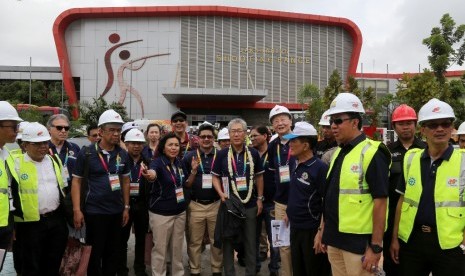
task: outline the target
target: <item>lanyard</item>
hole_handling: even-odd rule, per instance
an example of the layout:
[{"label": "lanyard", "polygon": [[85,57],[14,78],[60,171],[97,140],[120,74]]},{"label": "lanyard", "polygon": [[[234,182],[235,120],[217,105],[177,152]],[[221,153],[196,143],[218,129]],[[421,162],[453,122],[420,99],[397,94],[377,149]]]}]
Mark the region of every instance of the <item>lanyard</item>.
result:
[{"label": "lanyard", "polygon": [[[234,157],[232,153],[232,147],[230,147],[232,162],[233,168],[237,176],[241,176],[238,173],[236,162]],[[243,162],[244,164],[243,168],[243,172],[242,176],[245,176],[246,172],[246,164],[247,152],[244,148],[244,158]]]},{"label": "lanyard", "polygon": [[[277,152],[278,166],[281,166],[281,157],[280,150],[280,146],[278,143],[277,148]],[[287,157],[286,166],[289,162],[290,156],[290,151],[288,148],[288,153]]]},{"label": "lanyard", "polygon": [[[138,174],[137,183],[139,183],[141,177],[142,171],[142,167],[143,166],[139,165],[139,170]],[[131,171],[130,178],[131,182],[133,182],[132,173],[132,169]],[[137,167],[138,164],[136,162],[136,164],[133,168],[133,169]]]},{"label": "lanyard", "polygon": [[[202,160],[200,154],[199,150],[197,148],[197,156],[199,160],[200,166],[202,173],[202,174],[206,174],[205,173]],[[214,154],[211,165],[210,172],[213,167],[214,167],[214,163],[216,159],[216,157],[217,151],[215,147],[214,152]]]},{"label": "lanyard", "polygon": [[268,160],[268,151],[265,155],[264,159],[263,160],[263,168],[265,168],[265,166]]},{"label": "lanyard", "polygon": [[189,148],[190,142],[189,140],[188,142],[185,149],[184,153],[184,157],[185,156]]},{"label": "lanyard", "polygon": [[[63,163],[63,167],[66,167],[68,160],[69,152],[69,148],[67,148],[67,149],[64,162]],[[55,154],[51,148],[49,148],[50,155],[54,156],[53,155]]]},{"label": "lanyard", "polygon": [[[107,164],[103,157],[98,149],[97,143],[95,143],[95,147],[102,165],[107,172],[109,175],[110,173],[110,172]],[[119,152],[116,158],[116,173],[117,175],[119,170],[120,164],[120,159]]]},{"label": "lanyard", "polygon": [[[171,177],[174,185],[176,189],[177,188],[178,188],[176,179],[174,175],[171,170],[169,165],[166,165],[166,168],[170,174]],[[183,180],[182,175],[178,166],[176,166],[176,167],[178,171],[180,182],[180,187],[182,184]]]}]

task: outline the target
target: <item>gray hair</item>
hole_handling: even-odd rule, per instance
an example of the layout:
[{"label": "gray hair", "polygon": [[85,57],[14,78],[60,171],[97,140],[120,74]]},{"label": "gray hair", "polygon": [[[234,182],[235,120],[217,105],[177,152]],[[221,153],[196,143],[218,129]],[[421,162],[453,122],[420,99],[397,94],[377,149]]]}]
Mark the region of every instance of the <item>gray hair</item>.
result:
[{"label": "gray hair", "polygon": [[242,129],[245,131],[247,131],[247,124],[243,119],[239,118],[235,118],[231,120],[228,124],[228,130],[230,134],[231,132],[231,128],[233,124],[240,124],[242,125]]},{"label": "gray hair", "polygon": [[46,124],[47,129],[51,129],[49,128],[53,127],[53,122],[56,120],[61,119],[67,121],[68,125],[70,125],[70,123],[69,119],[66,115],[62,114],[57,114],[50,116],[50,117]]}]

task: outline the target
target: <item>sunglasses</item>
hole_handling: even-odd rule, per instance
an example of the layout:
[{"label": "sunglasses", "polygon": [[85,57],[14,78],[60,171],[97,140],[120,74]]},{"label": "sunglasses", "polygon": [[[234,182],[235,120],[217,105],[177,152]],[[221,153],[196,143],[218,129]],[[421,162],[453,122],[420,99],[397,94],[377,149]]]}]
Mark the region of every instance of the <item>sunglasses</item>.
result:
[{"label": "sunglasses", "polygon": [[185,119],[175,119],[171,122],[175,123],[182,122],[180,123],[185,122]]},{"label": "sunglasses", "polygon": [[210,139],[210,140],[214,138],[214,136],[210,135],[203,135],[199,136],[199,138],[205,140],[206,139]]},{"label": "sunglasses", "polygon": [[339,125],[343,123],[345,121],[353,119],[351,118],[339,118],[335,119],[330,119],[329,122],[331,126],[334,122],[335,125]]},{"label": "sunglasses", "polygon": [[64,128],[65,131],[69,131],[70,127],[68,126],[52,126],[55,128],[59,131],[62,131]]},{"label": "sunglasses", "polygon": [[433,122],[425,124],[423,125],[426,127],[430,129],[436,129],[440,126],[445,129],[451,127],[452,123],[451,121],[443,121],[445,122],[436,123],[438,122]]}]

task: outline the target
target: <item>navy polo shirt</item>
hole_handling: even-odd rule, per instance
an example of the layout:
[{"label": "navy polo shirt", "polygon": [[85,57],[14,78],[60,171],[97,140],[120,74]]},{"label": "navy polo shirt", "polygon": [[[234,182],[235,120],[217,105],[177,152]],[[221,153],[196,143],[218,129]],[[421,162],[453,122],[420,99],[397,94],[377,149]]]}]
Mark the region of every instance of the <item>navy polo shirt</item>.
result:
[{"label": "navy polo shirt", "polygon": [[147,166],[151,163],[141,156],[138,161],[134,161],[134,159],[128,154],[129,161],[128,164],[130,171],[130,175],[129,175],[131,184],[132,183],[139,183],[139,192],[137,196],[133,195],[130,195],[131,201],[136,201],[145,200],[145,199],[147,195],[147,189],[149,185],[146,179],[142,176],[141,171],[141,165],[142,161]]},{"label": "navy polo shirt", "polygon": [[275,176],[275,172],[269,168],[269,161],[268,152],[265,152],[261,157],[261,161],[264,171],[263,179],[264,185],[263,193],[264,199],[263,203],[273,203],[273,199],[275,195],[276,191]]},{"label": "navy polo shirt", "polygon": [[[339,192],[340,173],[342,169],[342,164],[345,157],[355,146],[366,139],[366,135],[362,133],[352,141],[344,145],[340,145],[341,150],[334,163],[330,174],[327,178],[324,197],[324,212],[325,228],[323,234],[323,243],[344,250],[357,254],[363,254],[368,244],[371,240],[371,234],[352,234],[339,232],[338,228]],[[391,157],[389,152],[385,145],[381,144],[366,171],[365,178],[373,198],[384,198],[388,197],[389,179],[389,166]]]},{"label": "navy polo shirt", "polygon": [[[115,146],[114,150],[108,152],[101,149],[97,144],[93,144],[89,147],[90,151],[89,161],[88,190],[85,202],[84,212],[91,214],[102,214],[106,215],[122,213],[124,209],[124,205],[122,197],[122,190],[112,191],[109,180],[109,174],[117,174],[120,176],[129,176],[130,171],[128,163],[129,161],[127,152],[117,145]],[[73,175],[82,178],[84,175],[84,165],[86,158],[85,150],[79,152],[77,157],[75,169]],[[107,165],[108,171],[106,170],[98,154],[99,152]],[[119,159],[119,166],[117,166],[117,159]]]},{"label": "navy polo shirt", "polygon": [[211,174],[212,164],[213,166],[217,159],[217,151],[214,147],[209,154],[205,154],[199,149],[188,152],[184,157],[183,160],[184,165],[189,173],[192,169],[191,166],[192,158],[198,159],[198,155],[200,155],[202,166],[199,165],[194,181],[191,187],[192,192],[191,197],[192,200],[219,200],[219,196],[214,187],[203,189],[202,186],[202,174]]},{"label": "navy polo shirt", "polygon": [[152,160],[156,158],[158,154],[158,152],[153,152],[151,148],[147,145],[145,145],[141,153],[143,157],[147,160]]},{"label": "navy polo shirt", "polygon": [[291,228],[306,230],[315,229],[319,227],[323,208],[322,203],[322,195],[324,191],[324,186],[328,169],[327,165],[315,156],[310,159],[302,163],[298,164],[294,171],[292,172],[289,193],[289,199],[286,211],[290,224]]},{"label": "navy polo shirt", "polygon": [[269,168],[274,171],[275,182],[276,186],[276,190],[274,200],[275,201],[281,204],[287,205],[289,196],[288,197],[289,189],[289,182],[280,183],[279,170],[280,166],[290,165],[290,171],[292,171],[292,167],[295,163],[295,158],[289,155],[289,140],[284,144],[281,143],[280,137],[275,138],[268,146],[269,164]]},{"label": "navy polo shirt", "polygon": [[149,210],[154,213],[159,215],[168,216],[178,215],[186,210],[186,194],[184,194],[184,201],[177,203],[176,190],[178,188],[184,188],[185,182],[188,176],[186,168],[177,157],[172,165],[169,160],[165,155],[161,155],[150,163],[150,168],[155,170],[157,177],[155,181],[151,185],[149,203]]},{"label": "navy polo shirt", "polygon": [[185,139],[183,143],[182,141],[180,144],[180,151],[178,156],[181,158],[183,158],[185,154],[192,150],[196,150],[199,146],[199,137],[194,135],[188,134],[186,131],[185,135]]},{"label": "navy polo shirt", "polygon": [[[68,181],[68,186],[70,186],[72,178],[72,173],[73,173],[76,162],[77,157],[79,152],[80,152],[80,147],[76,144],[71,142],[65,141],[64,142],[64,143],[58,156],[61,161],[63,165],[67,167],[69,174],[70,177]],[[55,155],[57,154],[57,150],[55,145],[50,141],[49,142],[50,155]]]},{"label": "navy polo shirt", "polygon": [[[415,220],[415,225],[421,225],[436,226],[435,204],[434,199],[434,194],[436,178],[436,173],[438,169],[441,165],[444,160],[448,161],[451,157],[454,149],[452,145],[449,145],[445,152],[439,158],[432,162],[431,158],[428,152],[428,148],[425,149],[422,154],[420,160],[422,191],[419,204],[418,209]],[[397,189],[399,193],[404,194],[406,189],[405,179],[399,185]]]},{"label": "navy polo shirt", "polygon": [[[228,177],[229,183],[229,188],[231,195],[233,192],[231,184],[231,180],[235,180],[237,176],[238,177],[246,176],[247,190],[243,191],[237,191],[241,199],[245,199],[247,197],[249,185],[250,168],[250,164],[247,156],[247,160],[244,160],[245,154],[245,145],[240,153],[236,153],[232,146],[231,147],[238,172],[234,172],[232,179],[229,172],[228,165],[228,152],[231,148],[226,148],[222,150],[217,153],[217,160],[214,165],[212,173],[213,174],[219,177]],[[255,176],[264,173],[263,168],[258,151],[252,147],[248,147],[249,151],[252,156],[254,168],[254,172]],[[245,203],[245,208],[251,208],[256,206],[256,191],[249,201],[250,202]],[[244,162],[246,162],[246,169],[244,174]],[[231,166],[233,170],[233,172],[235,167]]]}]

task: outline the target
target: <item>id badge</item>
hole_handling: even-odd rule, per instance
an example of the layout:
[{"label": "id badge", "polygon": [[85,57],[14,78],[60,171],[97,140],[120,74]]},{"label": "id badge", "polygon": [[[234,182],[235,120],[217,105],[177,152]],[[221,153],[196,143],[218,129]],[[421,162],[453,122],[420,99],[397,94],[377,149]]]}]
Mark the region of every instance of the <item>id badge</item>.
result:
[{"label": "id badge", "polygon": [[139,194],[139,183],[137,182],[133,183],[130,183],[130,196],[138,196]]},{"label": "id badge", "polygon": [[184,202],[184,198],[183,189],[182,187],[180,188],[176,188],[175,193],[176,191],[176,195],[177,203],[179,203]]},{"label": "id badge", "polygon": [[67,181],[71,180],[70,179],[70,175],[67,167],[65,165],[63,168],[63,174]]},{"label": "id badge", "polygon": [[285,166],[280,166],[279,169],[280,183],[289,182],[290,182],[290,173],[289,166],[287,165]]},{"label": "id badge", "polygon": [[223,189],[224,194],[229,198],[230,193],[229,190],[229,178],[227,177],[222,177],[222,181]]},{"label": "id badge", "polygon": [[115,174],[110,174],[109,176],[109,180],[111,188],[112,191],[116,191],[121,189],[120,185],[119,176]]},{"label": "id badge", "polygon": [[212,175],[210,174],[203,174],[202,177],[202,189],[211,189],[212,187]]},{"label": "id badge", "polygon": [[246,177],[237,177],[236,180],[237,190],[240,191],[247,191],[247,188]]}]

